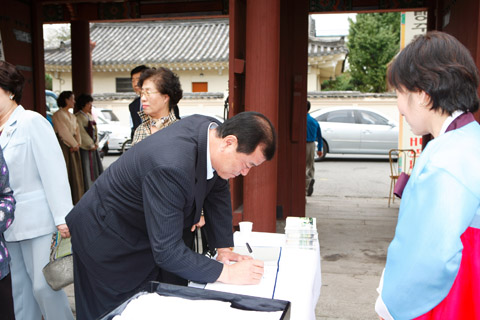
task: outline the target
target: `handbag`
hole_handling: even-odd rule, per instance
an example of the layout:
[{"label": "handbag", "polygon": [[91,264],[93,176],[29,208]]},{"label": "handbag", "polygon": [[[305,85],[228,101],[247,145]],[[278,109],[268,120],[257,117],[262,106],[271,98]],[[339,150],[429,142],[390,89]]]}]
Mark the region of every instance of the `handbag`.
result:
[{"label": "handbag", "polygon": [[53,290],[57,291],[68,285],[73,283],[73,258],[71,248],[70,238],[63,239],[58,232],[53,234],[51,247],[50,260],[48,264],[42,270],[45,278],[47,282]]}]

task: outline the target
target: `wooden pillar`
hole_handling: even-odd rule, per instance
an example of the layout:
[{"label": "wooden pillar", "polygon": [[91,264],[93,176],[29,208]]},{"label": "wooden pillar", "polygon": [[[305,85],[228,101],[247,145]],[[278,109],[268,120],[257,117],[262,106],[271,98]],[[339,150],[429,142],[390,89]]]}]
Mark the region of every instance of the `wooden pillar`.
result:
[{"label": "wooden pillar", "polygon": [[[246,46],[246,0],[230,0],[230,5],[229,22],[230,26],[229,35],[229,50],[230,54],[229,61],[229,118],[245,110],[245,80]],[[232,197],[233,217],[233,223],[236,227],[239,221],[243,221],[243,177],[240,176],[230,181],[231,193]]]},{"label": "wooden pillar", "polygon": [[[243,111],[257,111],[262,113],[270,119],[278,130],[278,101],[279,51],[279,34],[280,0],[266,0],[262,1],[248,0],[230,0],[230,81],[229,88],[231,116]],[[278,154],[272,160],[267,162],[258,168],[254,168],[246,177],[234,179],[231,184],[232,188],[232,203],[234,207],[234,224],[240,220],[248,220],[254,222],[254,231],[276,232],[277,165]]]},{"label": "wooden pillar", "polygon": [[71,22],[71,38],[72,60],[72,85],[74,94],[78,97],[81,93],[92,94],[92,63],[89,30],[89,22],[84,20],[76,20]]},{"label": "wooden pillar", "polygon": [[280,29],[281,33],[280,42],[279,119],[279,153],[277,207],[278,218],[284,218],[288,216],[305,216],[305,176],[306,154],[306,119],[308,48],[308,0],[282,0]]},{"label": "wooden pillar", "polygon": [[[474,60],[480,70],[480,5],[479,1],[459,0],[452,2],[444,0],[437,10],[441,22],[445,16],[449,16],[449,23],[444,26],[443,31],[455,36],[462,44],[464,44],[471,53]],[[480,111],[477,111],[474,115],[477,121],[480,122]],[[467,26],[471,26],[468,32],[465,32]],[[480,95],[480,89],[478,91]]]},{"label": "wooden pillar", "polygon": [[[278,81],[279,75],[280,37],[280,0],[266,0],[260,1],[248,0],[246,10],[246,50],[245,81],[245,111],[259,111],[267,116],[278,130],[278,104],[279,92]],[[244,209],[243,216],[245,220],[254,221],[254,231],[275,232],[276,230],[277,167],[278,159],[278,153],[272,160],[253,170],[244,179]]]},{"label": "wooden pillar", "polygon": [[229,88],[231,116],[243,111],[257,111],[266,115],[276,127],[279,138],[277,153],[273,160],[253,170],[243,179],[235,178],[232,183],[232,202],[234,206],[234,223],[243,220],[254,221],[254,231],[276,232],[276,219],[290,215],[305,216],[305,151],[306,129],[306,103],[308,44],[308,0],[295,1],[291,0],[230,0],[230,79]]},{"label": "wooden pillar", "polygon": [[33,67],[34,96],[34,104],[33,106],[34,110],[46,117],[45,81],[44,51],[43,30],[43,16],[42,5],[38,2],[34,1],[32,5],[32,43],[33,59],[32,63]]}]

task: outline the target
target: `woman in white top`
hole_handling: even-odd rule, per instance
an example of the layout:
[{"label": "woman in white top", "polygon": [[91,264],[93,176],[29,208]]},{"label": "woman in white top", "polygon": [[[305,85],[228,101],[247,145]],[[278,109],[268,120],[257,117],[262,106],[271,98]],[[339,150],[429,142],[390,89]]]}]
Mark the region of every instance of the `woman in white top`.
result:
[{"label": "woman in white top", "polygon": [[[70,237],[69,229],[65,223],[65,217],[72,208],[72,204],[65,163],[57,140],[50,124],[45,118],[36,112],[25,110],[20,104],[25,79],[16,67],[4,61],[0,61],[0,127],[3,128],[0,137],[0,143],[9,171],[10,186],[16,199],[15,220],[5,232],[6,245],[11,257],[11,277],[16,320],[38,320],[42,318],[50,320],[67,320],[73,317],[66,294],[63,290],[55,291],[47,284],[42,272],[43,267],[49,262],[51,237],[54,232],[59,231],[62,237],[66,238]],[[0,319],[4,315],[0,310]]]}]

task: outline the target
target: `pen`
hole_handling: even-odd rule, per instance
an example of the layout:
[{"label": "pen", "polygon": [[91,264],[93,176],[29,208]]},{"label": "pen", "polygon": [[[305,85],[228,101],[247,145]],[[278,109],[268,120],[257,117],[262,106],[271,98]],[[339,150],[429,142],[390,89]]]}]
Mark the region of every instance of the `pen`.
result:
[{"label": "pen", "polygon": [[253,251],[248,242],[246,242],[246,246],[251,256],[251,257],[255,259],[253,255]]}]

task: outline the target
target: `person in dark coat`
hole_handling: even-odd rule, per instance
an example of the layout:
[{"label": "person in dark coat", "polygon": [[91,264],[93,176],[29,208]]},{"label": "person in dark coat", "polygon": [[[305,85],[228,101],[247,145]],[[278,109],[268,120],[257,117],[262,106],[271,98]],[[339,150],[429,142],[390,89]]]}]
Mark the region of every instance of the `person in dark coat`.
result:
[{"label": "person in dark coat", "polygon": [[[236,284],[255,284],[260,282],[263,272],[263,262],[233,252],[232,213],[228,179],[247,174],[251,168],[258,166],[273,157],[276,149],[276,132],[270,121],[258,112],[243,112],[220,124],[213,118],[197,115],[190,116],[146,138],[134,146],[107,169],[69,214],[66,219],[72,235],[74,262],[75,295],[77,320],[95,319],[116,307],[150,281],[157,278],[160,268],[192,281],[206,283],[218,281]],[[202,209],[207,222],[205,226],[211,248],[217,248],[217,261],[192,251],[187,247],[182,239],[183,231],[199,221]]]},{"label": "person in dark coat", "polygon": [[131,79],[132,87],[135,92],[138,96],[129,104],[129,108],[131,119],[131,139],[133,139],[133,136],[136,129],[142,122],[138,112],[142,110],[141,106],[141,102],[140,98],[141,88],[138,84],[141,74],[145,70],[149,68],[144,65],[140,65],[131,70]]}]

